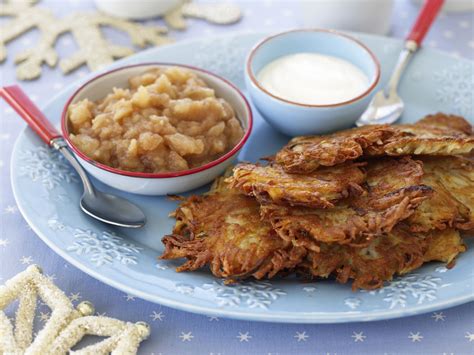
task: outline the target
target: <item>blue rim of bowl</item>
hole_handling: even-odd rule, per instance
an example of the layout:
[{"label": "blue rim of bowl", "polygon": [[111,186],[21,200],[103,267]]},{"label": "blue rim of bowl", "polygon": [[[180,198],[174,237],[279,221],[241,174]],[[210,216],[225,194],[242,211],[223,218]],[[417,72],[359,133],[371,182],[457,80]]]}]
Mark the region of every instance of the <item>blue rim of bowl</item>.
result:
[{"label": "blue rim of bowl", "polygon": [[[193,66],[175,63],[155,62],[148,62],[138,64],[128,65],[113,69],[100,74],[87,81],[83,84],[70,96],[63,109],[61,116],[61,129],[63,137],[69,146],[78,157],[90,164],[102,170],[112,173],[125,176],[139,178],[170,178],[184,176],[202,172],[220,164],[236,155],[247,141],[251,133],[253,126],[253,114],[247,99],[238,87],[225,78],[206,70]],[[147,67],[153,66],[160,67],[180,67],[207,74],[216,78],[223,82],[233,89],[243,100],[248,117],[247,128],[244,135],[238,143],[228,152],[219,158],[201,166],[191,169],[173,172],[155,173],[149,173],[128,171],[115,168],[98,162],[92,159],[79,150],[70,140],[68,128],[66,123],[68,118],[68,109],[71,103],[80,91],[93,82],[115,72],[140,66]]]},{"label": "blue rim of bowl", "polygon": [[[343,33],[334,30],[322,29],[295,29],[282,32],[266,37],[254,46],[251,50],[246,61],[246,71],[253,84],[266,94],[275,99],[290,104],[305,107],[313,107],[326,108],[342,106],[352,103],[361,99],[370,94],[379,82],[381,73],[379,61],[373,52],[365,45],[360,41],[353,37]],[[349,100],[332,104],[306,104],[286,99],[273,94],[261,86],[254,73],[251,68],[251,64],[256,53],[262,45],[278,37],[295,32],[318,32],[327,33],[345,38],[355,43],[369,54],[375,66],[376,71],[374,79],[367,89],[361,94]]]}]

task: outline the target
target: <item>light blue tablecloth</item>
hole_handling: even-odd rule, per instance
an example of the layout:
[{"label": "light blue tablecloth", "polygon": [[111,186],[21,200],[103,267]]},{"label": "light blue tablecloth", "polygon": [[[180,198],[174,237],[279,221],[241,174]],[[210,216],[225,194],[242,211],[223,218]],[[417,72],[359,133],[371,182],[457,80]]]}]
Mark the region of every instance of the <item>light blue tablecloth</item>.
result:
[{"label": "light blue tablecloth", "polygon": [[[334,325],[293,325],[260,323],[211,318],[178,311],[128,296],[95,280],[64,261],[35,236],[18,211],[10,188],[9,167],[12,146],[17,136],[25,125],[4,103],[0,103],[0,284],[32,263],[40,264],[45,270],[76,304],[82,300],[90,300],[95,304],[98,312],[125,320],[135,321],[142,320],[149,322],[152,327],[152,336],[140,347],[143,354],[366,354],[474,354],[474,303],[468,304],[439,312],[398,320]],[[230,26],[216,26],[190,19],[188,31],[170,33],[175,39],[196,38],[235,31],[262,30],[278,31],[286,28],[302,26],[301,17],[295,2],[265,1],[240,1],[244,16],[240,23]],[[454,55],[474,59],[474,31],[473,13],[442,15],[432,29],[425,41],[426,45],[447,51]],[[32,99],[40,105],[57,91],[87,73],[87,68],[83,67],[69,75],[63,76],[59,69],[44,68],[41,79],[34,81],[20,83]],[[14,55],[23,49],[34,46],[39,34],[33,31],[8,45],[9,57],[1,68],[1,85],[16,83],[13,61]],[[411,1],[397,0],[393,17],[392,36],[403,37],[409,29],[418,11]],[[93,1],[76,1],[44,0],[41,5],[52,9],[59,15],[64,15],[80,9],[94,9]],[[72,39],[66,35],[58,41],[57,48],[60,54],[71,54],[75,49]],[[106,36],[120,43],[126,43],[126,38],[117,32],[105,29]],[[157,20],[146,23],[161,23]],[[41,313],[37,322],[41,324]],[[40,309],[44,314],[47,309]]]}]

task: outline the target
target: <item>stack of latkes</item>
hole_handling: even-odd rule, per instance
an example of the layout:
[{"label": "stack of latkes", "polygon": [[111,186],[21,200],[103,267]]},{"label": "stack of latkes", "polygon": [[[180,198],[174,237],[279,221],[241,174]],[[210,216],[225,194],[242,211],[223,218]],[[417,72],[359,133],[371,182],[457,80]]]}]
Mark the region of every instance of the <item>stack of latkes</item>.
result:
[{"label": "stack of latkes", "polygon": [[296,273],[312,278],[334,278],[343,284],[351,279],[353,288],[375,289],[398,274],[405,274],[430,261],[441,261],[451,268],[457,255],[466,250],[460,235],[474,234],[474,137],[471,125],[462,117],[440,114],[428,116],[412,125],[375,125],[338,132],[331,135],[293,138],[268,165],[238,164],[231,177],[217,179],[209,193],[184,199],[173,215],[177,221],[172,234],[164,237],[165,250],[161,259],[187,258],[177,271],[195,270],[208,265],[213,274],[230,282],[250,277],[271,278],[278,274]]}]

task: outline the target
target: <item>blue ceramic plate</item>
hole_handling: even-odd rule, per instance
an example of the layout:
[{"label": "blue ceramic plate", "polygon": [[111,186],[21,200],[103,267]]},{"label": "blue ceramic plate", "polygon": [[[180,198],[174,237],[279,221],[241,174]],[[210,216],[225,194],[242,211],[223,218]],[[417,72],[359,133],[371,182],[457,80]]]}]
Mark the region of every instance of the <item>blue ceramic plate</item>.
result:
[{"label": "blue ceramic plate", "polygon": [[[179,263],[158,261],[157,257],[163,249],[160,239],[171,230],[174,221],[166,216],[175,208],[176,203],[160,197],[146,197],[122,194],[142,207],[148,216],[148,224],[141,231],[109,227],[88,217],[79,210],[78,203],[82,190],[75,175],[64,161],[44,146],[30,129],[26,129],[17,140],[12,159],[12,178],[14,194],[21,212],[37,234],[56,252],[68,261],[90,275],[116,288],[144,299],[182,310],[210,315],[249,320],[304,323],[326,323],[364,321],[403,317],[453,306],[474,300],[474,247],[460,256],[454,269],[448,271],[442,264],[434,263],[425,266],[414,273],[395,280],[382,289],[370,292],[353,292],[349,285],[341,285],[331,281],[304,283],[294,278],[258,282],[252,281],[232,286],[226,286],[208,272],[177,273],[173,270]],[[407,104],[403,122],[413,121],[425,114],[440,111],[465,115],[472,119],[473,85],[474,63],[424,48],[414,59],[401,83],[400,94]],[[113,67],[135,63],[155,61],[183,63],[205,68],[229,79],[242,88],[244,60],[249,50],[264,35],[260,34],[244,34],[186,42],[149,50],[115,63]],[[239,156],[241,160],[254,161],[277,151],[289,139],[270,128],[255,111],[255,126],[251,137]],[[403,45],[400,40],[363,35],[355,35],[374,51],[382,63],[382,84],[386,80]],[[43,108],[47,116],[57,124],[64,104],[79,82],[59,94]],[[104,191],[110,189],[97,183]]]}]

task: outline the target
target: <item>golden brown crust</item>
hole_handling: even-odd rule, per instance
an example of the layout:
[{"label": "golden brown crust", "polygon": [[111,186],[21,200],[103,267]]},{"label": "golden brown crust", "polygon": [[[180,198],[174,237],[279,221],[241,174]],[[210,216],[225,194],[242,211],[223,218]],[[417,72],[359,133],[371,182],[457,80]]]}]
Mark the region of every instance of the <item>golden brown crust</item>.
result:
[{"label": "golden brown crust", "polygon": [[[227,283],[249,277],[270,278],[280,273],[298,271],[308,276],[322,278],[333,277],[343,283],[353,280],[353,288],[375,289],[396,275],[409,272],[432,260],[444,261],[451,268],[456,256],[466,250],[459,233],[474,232],[474,139],[471,126],[461,117],[438,114],[429,116],[412,125],[366,127],[326,137],[302,137],[293,139],[294,151],[290,145],[277,154],[276,160],[290,165],[281,166],[275,162],[265,166],[253,164],[241,164],[235,168],[231,178],[217,180],[208,194],[181,199],[181,204],[173,214],[177,221],[172,234],[164,237],[165,251],[160,258],[167,259],[187,258],[177,271],[194,270],[208,265],[214,276],[226,278]],[[408,153],[418,156],[388,157],[384,155]],[[473,150],[464,157],[447,155]],[[365,155],[367,162],[350,162]],[[325,165],[338,164],[332,168]]]},{"label": "golden brown crust", "polygon": [[[461,157],[424,157],[423,159],[425,170],[434,175],[441,186],[449,193],[450,197],[454,200],[458,207],[459,215],[455,221],[454,226],[459,229],[466,230],[474,229],[474,161]],[[432,209],[435,211],[440,206],[433,205]]]},{"label": "golden brown crust", "polygon": [[215,186],[216,190],[204,196],[193,196],[185,200],[173,214],[177,221],[172,235],[165,236],[162,240],[165,246],[165,250],[161,258],[165,259],[188,258],[187,262],[177,268],[177,271],[191,271],[209,265],[211,272],[216,276],[233,280],[252,276],[258,279],[265,277],[271,278],[281,271],[294,268],[305,255],[305,250],[301,248],[295,248],[289,243],[280,239],[272,229],[270,224],[260,220],[258,203],[253,199],[240,194],[235,190],[230,190],[220,181]]},{"label": "golden brown crust", "polygon": [[474,163],[467,159],[460,157],[432,157],[424,156],[419,158],[424,162],[424,169],[425,173],[422,179],[422,183],[433,188],[433,194],[431,198],[423,202],[416,210],[405,222],[413,232],[426,232],[432,229],[443,229],[451,227],[467,230],[474,228]]},{"label": "golden brown crust", "polygon": [[432,197],[422,202],[415,211],[405,222],[409,227],[412,232],[426,232],[435,229],[443,229],[451,227],[458,221],[462,221],[461,217],[460,206],[451,196],[449,192],[442,186],[433,174],[426,172],[422,182],[433,189]]},{"label": "golden brown crust", "polygon": [[318,252],[321,242],[357,245],[367,245],[373,236],[389,232],[399,222],[409,217],[420,204],[432,194],[431,188],[420,184],[423,172],[421,163],[413,160],[408,157],[403,158],[387,158],[369,162],[367,170],[366,192],[359,196],[348,198],[331,209],[315,209],[300,207],[279,206],[274,204],[262,204],[261,213],[264,220],[269,220],[280,237],[296,246],[301,246]]},{"label": "golden brown crust", "polygon": [[387,126],[374,125],[338,132],[332,135],[307,137],[297,137],[290,141],[276,156],[276,161],[284,167],[289,172],[305,173],[316,170],[320,165],[331,166],[356,159],[362,156],[377,156],[390,155],[394,156],[411,155],[439,155],[444,156],[448,155],[469,154],[474,151],[474,138],[471,125],[466,120],[459,116],[439,114],[429,115],[414,124]]},{"label": "golden brown crust", "polygon": [[443,262],[447,264],[451,267],[453,266],[453,262],[457,256],[459,254],[467,250],[466,246],[463,242],[459,232],[460,231],[451,228],[441,231],[433,231],[428,234],[429,242],[428,247],[424,255],[424,262],[437,261]]},{"label": "golden brown crust", "polygon": [[310,174],[304,175],[286,173],[281,166],[276,164],[265,166],[250,164],[239,164],[234,169],[233,176],[228,180],[231,186],[239,189],[247,195],[256,197],[262,203],[273,203],[282,205],[303,206],[318,208],[327,208],[334,207],[334,203],[351,195],[359,194],[363,191],[360,186],[365,180],[365,172],[360,168],[365,164],[348,163],[329,168],[322,168]]},{"label": "golden brown crust", "polygon": [[338,132],[330,135],[320,136],[306,136],[293,138],[287,145],[276,154],[276,162],[282,165],[286,171],[293,173],[304,173],[314,171],[320,166],[333,166],[348,161],[357,159],[364,154],[364,150],[369,147],[381,144],[396,133],[394,129],[387,125],[372,125]]},{"label": "golden brown crust", "polygon": [[447,129],[468,135],[474,135],[473,128],[467,120],[460,116],[444,114],[445,113],[437,113],[432,115],[428,115],[423,118],[416,123],[418,125],[438,127],[438,128]]},{"label": "golden brown crust", "polygon": [[466,250],[459,233],[453,229],[448,229],[441,231],[435,231],[427,235],[416,235],[398,227],[386,235],[375,237],[366,248],[357,248],[335,244],[324,244],[319,252],[310,251],[305,260],[299,267],[301,272],[312,277],[325,278],[334,275],[338,282],[344,283],[353,279],[352,287],[354,290],[359,288],[366,289],[374,289],[382,287],[385,281],[389,281],[397,274],[405,274],[421,266],[424,262],[435,261],[441,261],[452,265],[453,261],[458,254]]},{"label": "golden brown crust", "polygon": [[469,123],[459,116],[449,116],[441,114],[437,114],[432,116],[428,116],[413,125],[401,125],[395,126],[400,134],[388,139],[380,149],[373,152],[366,152],[370,155],[405,155],[409,154],[422,155],[450,155],[467,154],[474,150],[474,136],[472,136],[472,129]]}]

